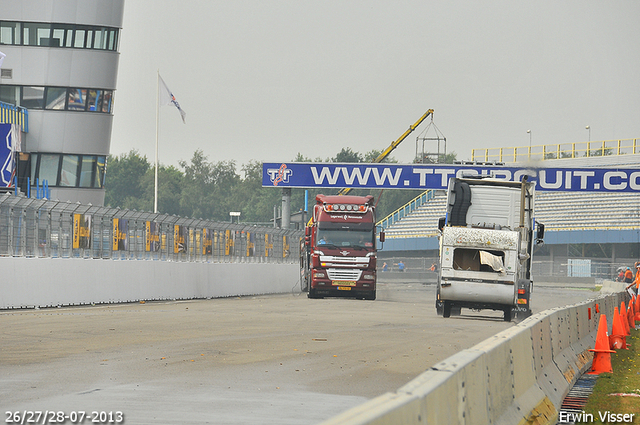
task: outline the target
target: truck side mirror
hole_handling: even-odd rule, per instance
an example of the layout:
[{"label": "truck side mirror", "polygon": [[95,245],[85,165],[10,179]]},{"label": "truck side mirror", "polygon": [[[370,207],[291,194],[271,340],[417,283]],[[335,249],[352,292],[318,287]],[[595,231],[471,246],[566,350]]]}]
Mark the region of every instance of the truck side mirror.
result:
[{"label": "truck side mirror", "polygon": [[438,221],[438,228],[441,232],[442,231],[445,225],[446,219],[446,217],[440,217]]},{"label": "truck side mirror", "polygon": [[536,236],[536,243],[539,244],[543,242],[544,236],[545,225],[541,223],[537,222],[536,225],[538,226]]},{"label": "truck side mirror", "polygon": [[305,227],[305,238],[304,236],[305,245],[308,246],[310,245],[311,235],[311,227]]},{"label": "truck side mirror", "polygon": [[383,229],[379,234],[379,238],[380,242],[385,242],[385,233]]}]

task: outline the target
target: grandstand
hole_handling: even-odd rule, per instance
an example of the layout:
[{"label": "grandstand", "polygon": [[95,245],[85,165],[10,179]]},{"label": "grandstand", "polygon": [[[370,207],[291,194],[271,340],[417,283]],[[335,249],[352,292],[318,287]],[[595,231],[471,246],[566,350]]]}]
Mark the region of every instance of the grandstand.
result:
[{"label": "grandstand", "polygon": [[[597,260],[609,263],[608,274],[619,265],[632,265],[640,255],[640,194],[631,192],[549,192],[537,190],[536,194],[535,219],[546,227],[545,246],[538,255],[538,259],[553,262],[555,257],[563,257],[565,264],[570,257],[588,256],[584,247],[588,244],[597,244],[602,255]],[[383,256],[394,256],[437,257],[438,241],[438,219],[446,214],[446,194],[443,190],[427,192],[409,203],[379,222],[385,230],[387,240],[382,248]],[[555,166],[569,168],[607,167],[634,168],[640,164],[640,153],[552,160]],[[523,165],[511,163],[506,166]]]},{"label": "grandstand", "polygon": [[[537,221],[544,223],[547,231],[574,230],[636,230],[640,228],[640,195],[633,193],[568,192],[547,192],[537,191],[536,196],[535,217]],[[438,218],[444,217],[446,209],[446,192],[437,190],[434,196],[411,213],[398,220],[385,229],[387,238],[404,238],[437,236]]]}]

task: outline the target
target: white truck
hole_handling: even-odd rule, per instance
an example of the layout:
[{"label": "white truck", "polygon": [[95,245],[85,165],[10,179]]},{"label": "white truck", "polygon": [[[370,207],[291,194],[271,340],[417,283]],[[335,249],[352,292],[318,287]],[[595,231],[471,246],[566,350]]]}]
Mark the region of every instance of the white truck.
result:
[{"label": "white truck", "polygon": [[[520,183],[484,177],[450,178],[446,217],[440,218],[440,262],[436,300],[437,313],[445,317],[460,314],[460,308],[503,310],[505,321],[521,320],[531,315],[530,299],[533,283],[531,272],[533,248],[535,243],[541,243],[544,235],[544,225],[534,222],[534,183],[528,182],[526,175]],[[534,226],[538,230],[534,239]]]}]

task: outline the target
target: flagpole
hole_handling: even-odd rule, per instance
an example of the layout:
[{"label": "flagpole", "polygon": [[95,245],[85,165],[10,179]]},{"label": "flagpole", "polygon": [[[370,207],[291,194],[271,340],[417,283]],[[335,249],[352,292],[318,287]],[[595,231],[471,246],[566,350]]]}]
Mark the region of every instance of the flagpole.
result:
[{"label": "flagpole", "polygon": [[155,174],[154,197],[154,213],[158,213],[158,149],[159,127],[159,77],[159,68],[157,74],[157,79],[156,102],[156,132],[155,155]]}]

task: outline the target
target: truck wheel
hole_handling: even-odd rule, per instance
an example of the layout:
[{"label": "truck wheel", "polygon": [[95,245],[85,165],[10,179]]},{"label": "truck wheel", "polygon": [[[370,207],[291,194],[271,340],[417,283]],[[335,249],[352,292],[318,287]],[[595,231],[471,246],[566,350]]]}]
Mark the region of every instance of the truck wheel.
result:
[{"label": "truck wheel", "polygon": [[364,297],[365,300],[375,300],[376,298],[376,292],[371,293],[373,294],[369,294]]},{"label": "truck wheel", "polygon": [[512,316],[511,308],[510,307],[504,309],[504,321],[507,322],[511,322]]},{"label": "truck wheel", "polygon": [[442,316],[443,314],[443,303],[440,301],[436,301],[436,311],[438,316]]},{"label": "truck wheel", "polygon": [[446,301],[444,301],[443,306],[443,317],[445,318],[449,318],[451,315],[451,311],[452,307],[450,303]]}]

